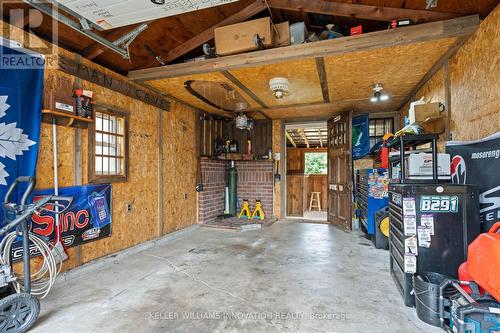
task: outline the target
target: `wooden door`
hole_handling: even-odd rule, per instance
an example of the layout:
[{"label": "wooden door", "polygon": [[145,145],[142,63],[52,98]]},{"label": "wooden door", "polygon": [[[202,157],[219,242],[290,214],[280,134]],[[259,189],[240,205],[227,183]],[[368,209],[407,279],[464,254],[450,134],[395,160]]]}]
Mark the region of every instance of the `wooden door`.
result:
[{"label": "wooden door", "polygon": [[352,169],[351,146],[352,137],[351,128],[351,112],[347,112],[336,116],[328,121],[328,221],[333,224],[347,230],[351,230],[352,204]]}]

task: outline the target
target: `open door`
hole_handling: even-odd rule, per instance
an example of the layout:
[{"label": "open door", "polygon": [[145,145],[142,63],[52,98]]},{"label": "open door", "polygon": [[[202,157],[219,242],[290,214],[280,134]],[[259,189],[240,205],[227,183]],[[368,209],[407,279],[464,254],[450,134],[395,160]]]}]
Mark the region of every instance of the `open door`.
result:
[{"label": "open door", "polygon": [[351,128],[351,112],[346,112],[336,116],[328,121],[328,221],[333,224],[345,230],[351,230],[352,206],[352,172],[351,143],[352,139]]}]

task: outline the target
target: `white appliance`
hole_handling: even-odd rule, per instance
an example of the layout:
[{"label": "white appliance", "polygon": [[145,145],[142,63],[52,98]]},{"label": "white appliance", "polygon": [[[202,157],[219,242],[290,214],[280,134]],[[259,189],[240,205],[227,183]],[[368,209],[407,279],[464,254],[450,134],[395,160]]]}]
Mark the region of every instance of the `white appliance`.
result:
[{"label": "white appliance", "polygon": [[155,2],[164,4],[156,4],[150,0],[55,0],[57,2],[73,11],[104,29],[111,29],[119,27],[185,13],[238,1],[239,0],[177,0],[155,1]]},{"label": "white appliance", "polygon": [[[409,155],[406,159],[405,163],[406,173],[408,179],[432,179],[432,153],[415,153]],[[437,153],[438,167],[438,179],[450,179],[451,171],[451,162],[449,154],[441,153]]]}]

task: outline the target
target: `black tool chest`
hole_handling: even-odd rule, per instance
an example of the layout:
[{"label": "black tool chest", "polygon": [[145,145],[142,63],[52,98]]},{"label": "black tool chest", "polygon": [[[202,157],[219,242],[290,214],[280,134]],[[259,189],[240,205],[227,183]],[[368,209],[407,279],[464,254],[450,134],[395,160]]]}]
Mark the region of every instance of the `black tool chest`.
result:
[{"label": "black tool chest", "polygon": [[390,184],[389,189],[390,233],[389,241],[391,274],[398,288],[402,294],[406,306],[414,306],[412,279],[413,273],[430,272],[435,272],[456,278],[459,265],[466,260],[468,244],[479,234],[478,208],[478,193],[470,186],[447,184]]}]

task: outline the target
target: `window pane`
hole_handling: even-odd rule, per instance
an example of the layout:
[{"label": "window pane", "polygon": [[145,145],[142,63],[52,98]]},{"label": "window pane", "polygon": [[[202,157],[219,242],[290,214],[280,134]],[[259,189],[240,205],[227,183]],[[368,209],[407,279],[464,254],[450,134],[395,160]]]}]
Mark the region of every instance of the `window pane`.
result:
[{"label": "window pane", "polygon": [[117,173],[122,174],[124,170],[122,168],[123,162],[122,164],[122,159],[117,158],[116,160],[117,162]]},{"label": "window pane", "polygon": [[96,112],[95,135],[95,150],[95,174],[104,176],[109,175],[123,175],[125,172],[124,167],[125,163],[124,158],[125,158],[124,145],[125,139],[124,135],[125,123],[125,119],[126,118],[101,112]]},{"label": "window pane", "polygon": [[392,123],[393,123],[392,119],[386,119],[385,122],[385,129],[386,133],[389,132],[393,133]]},{"label": "window pane", "polygon": [[102,114],[98,112],[96,112],[96,118],[95,125],[96,131],[102,131]]},{"label": "window pane", "polygon": [[119,156],[124,156],[123,150],[123,146],[122,141],[123,143],[123,138],[121,137],[117,137],[117,143],[116,148],[118,157]]},{"label": "window pane", "polygon": [[95,170],[97,174],[102,174],[103,170],[102,159],[102,157],[96,157],[95,160]]},{"label": "window pane", "polygon": [[369,123],[369,136],[373,136],[376,135],[375,132],[375,122],[374,120],[370,120]]},{"label": "window pane", "polygon": [[305,158],[305,171],[303,171],[307,174],[326,174],[327,172],[327,153],[306,153],[304,154]]},{"label": "window pane", "polygon": [[376,135],[379,136],[384,134],[384,120],[377,120],[376,125]]}]

